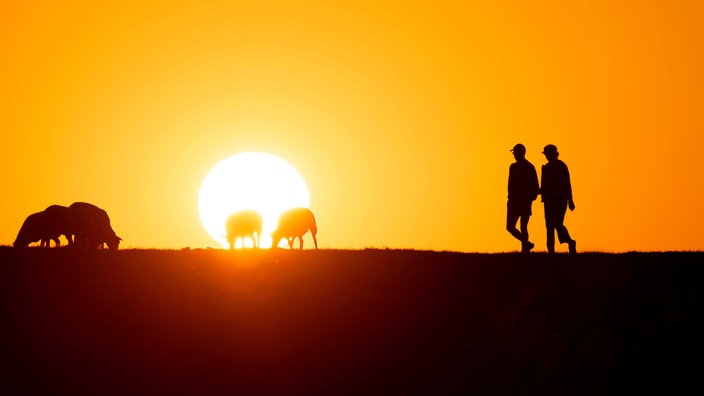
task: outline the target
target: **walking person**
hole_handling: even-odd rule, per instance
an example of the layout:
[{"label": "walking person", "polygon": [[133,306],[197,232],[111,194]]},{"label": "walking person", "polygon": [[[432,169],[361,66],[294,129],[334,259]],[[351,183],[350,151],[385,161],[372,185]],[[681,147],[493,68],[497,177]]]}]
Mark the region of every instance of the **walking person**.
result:
[{"label": "walking person", "polygon": [[554,253],[555,237],[556,231],[560,243],[567,243],[569,248],[569,252],[573,254],[576,253],[576,241],[570,237],[569,233],[564,224],[564,219],[567,208],[573,211],[575,207],[573,200],[569,170],[566,164],[562,161],[558,159],[559,155],[556,145],[549,144],[545,146],[543,152],[548,162],[542,166],[540,192],[544,206],[544,210],[547,233],[547,248],[549,253]]},{"label": "walking person", "polygon": [[[529,241],[528,226],[529,219],[532,213],[532,203],[537,197],[539,189],[537,173],[535,167],[525,157],[526,153],[526,149],[524,145],[519,143],[511,150],[516,161],[510,165],[508,183],[508,195],[506,228],[509,233],[521,242],[521,251],[528,254],[535,245]],[[520,220],[520,232],[516,227],[516,223]]]}]

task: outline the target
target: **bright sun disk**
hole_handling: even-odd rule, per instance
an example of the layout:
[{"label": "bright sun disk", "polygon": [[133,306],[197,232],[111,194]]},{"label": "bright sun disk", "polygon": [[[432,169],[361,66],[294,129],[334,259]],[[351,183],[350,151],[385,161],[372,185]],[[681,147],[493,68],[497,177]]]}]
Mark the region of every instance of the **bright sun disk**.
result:
[{"label": "bright sun disk", "polygon": [[[242,210],[253,209],[259,212],[263,218],[263,231],[260,247],[271,247],[271,233],[276,227],[280,213],[293,207],[309,207],[310,203],[309,193],[303,177],[292,165],[280,158],[270,154],[255,152],[248,152],[231,156],[220,162],[208,173],[200,188],[198,202],[199,212],[202,223],[209,234],[224,247],[229,247],[226,238],[225,222],[229,215]],[[245,246],[251,246],[251,242],[248,238]],[[241,248],[241,240],[236,245]]]}]

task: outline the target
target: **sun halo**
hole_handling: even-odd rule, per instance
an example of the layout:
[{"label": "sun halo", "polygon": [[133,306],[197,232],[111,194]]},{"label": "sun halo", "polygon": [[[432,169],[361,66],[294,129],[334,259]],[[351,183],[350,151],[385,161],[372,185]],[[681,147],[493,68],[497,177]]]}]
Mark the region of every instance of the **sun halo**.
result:
[{"label": "sun halo", "polygon": [[[198,204],[201,221],[207,232],[224,247],[229,247],[226,238],[225,222],[229,215],[242,210],[252,209],[259,212],[263,219],[263,230],[259,247],[271,247],[271,233],[276,227],[279,215],[284,211],[293,207],[309,207],[310,203],[309,193],[303,177],[291,164],[274,155],[258,152],[247,152],[234,155],[219,162],[208,174],[202,183],[199,191]],[[251,246],[251,241],[247,239],[244,246]],[[242,247],[241,239],[234,247]]]}]

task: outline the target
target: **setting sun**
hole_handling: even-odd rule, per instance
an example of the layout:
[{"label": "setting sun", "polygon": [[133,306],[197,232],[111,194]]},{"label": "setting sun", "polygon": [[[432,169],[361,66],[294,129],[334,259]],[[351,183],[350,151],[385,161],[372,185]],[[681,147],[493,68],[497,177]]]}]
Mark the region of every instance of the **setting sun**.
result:
[{"label": "setting sun", "polygon": [[[210,235],[224,247],[229,247],[226,238],[225,222],[228,216],[242,210],[255,210],[260,213],[263,219],[263,233],[260,247],[269,247],[271,243],[270,233],[275,229],[279,214],[292,207],[308,207],[310,199],[306,184],[299,172],[289,163],[274,155],[255,152],[248,152],[232,156],[218,163],[208,174],[200,188],[198,204],[201,221]],[[249,239],[245,246],[251,246]],[[241,240],[236,247],[241,247]]]}]

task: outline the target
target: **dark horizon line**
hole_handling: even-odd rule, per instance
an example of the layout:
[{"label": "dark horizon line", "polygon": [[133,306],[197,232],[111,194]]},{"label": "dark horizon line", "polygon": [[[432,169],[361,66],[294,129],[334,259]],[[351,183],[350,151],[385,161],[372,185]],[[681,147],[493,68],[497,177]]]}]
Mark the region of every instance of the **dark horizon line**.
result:
[{"label": "dark horizon line", "polygon": [[[477,255],[512,255],[529,257],[538,255],[543,256],[568,256],[573,257],[591,255],[618,255],[641,254],[703,254],[704,250],[665,250],[649,251],[631,250],[619,252],[613,251],[582,251],[575,255],[571,255],[566,252],[559,252],[552,254],[545,251],[537,251],[526,254],[518,251],[485,252],[473,251],[438,250],[428,249],[400,248],[371,247],[362,248],[334,248],[302,249],[306,252],[389,252],[403,252]],[[210,247],[194,248],[190,247],[174,248],[159,248],[137,247],[135,248],[126,248],[111,251],[107,249],[102,250],[111,254],[118,252],[171,252],[204,251],[219,251],[232,253],[243,252],[301,252],[301,249],[291,249],[280,247],[274,249],[268,248],[253,248],[249,247],[232,249],[221,247]],[[16,251],[69,251],[86,252],[86,250],[75,249],[67,245],[56,248],[44,248],[37,246],[33,246],[21,248],[16,248],[10,245],[0,245],[0,249]],[[100,250],[90,252],[100,252]]]}]

